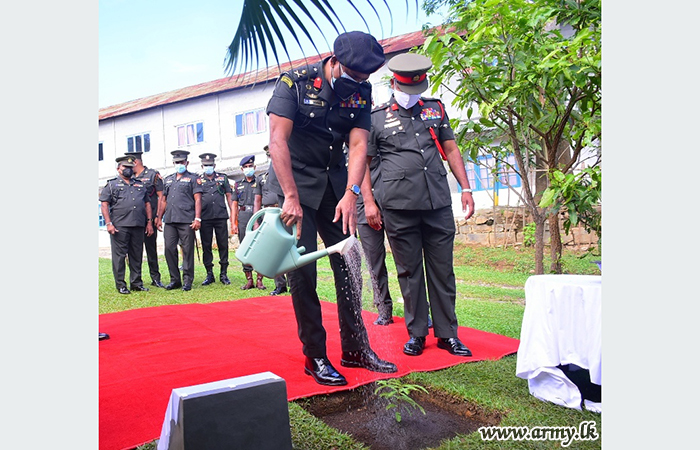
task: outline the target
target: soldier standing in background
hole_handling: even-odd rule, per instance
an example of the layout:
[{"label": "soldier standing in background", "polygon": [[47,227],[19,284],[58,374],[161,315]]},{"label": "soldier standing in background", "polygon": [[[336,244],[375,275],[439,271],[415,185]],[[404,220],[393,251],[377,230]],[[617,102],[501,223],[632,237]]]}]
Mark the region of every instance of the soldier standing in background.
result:
[{"label": "soldier standing in background", "polygon": [[147,197],[147,189],[145,184],[133,177],[134,156],[121,156],[116,159],[118,176],[109,180],[100,193],[101,211],[106,222],[107,230],[110,236],[112,268],[117,290],[122,294],[130,294],[125,281],[126,262],[127,254],[130,274],[130,289],[136,291],[148,291],[149,289],[143,286],[141,272],[144,236],[153,234],[152,218],[150,206]]},{"label": "soldier standing in background", "polygon": [[[147,167],[143,164],[142,157],[143,152],[138,152],[126,153],[125,155],[134,157],[134,177],[142,182],[146,185],[148,198],[151,208],[151,217],[157,217],[157,211],[160,199],[163,193],[163,179],[158,171]],[[145,236],[144,243],[152,286],[165,288],[161,281],[161,274],[159,269],[157,245],[157,240],[158,232],[154,226],[153,234]]]},{"label": "soldier standing in background", "polygon": [[393,308],[391,295],[389,291],[388,278],[386,263],[385,235],[382,223],[379,198],[381,189],[379,162],[379,157],[374,157],[369,164],[369,170],[363,179],[361,194],[357,199],[358,222],[358,232],[363,250],[367,260],[367,264],[372,273],[373,284],[376,283],[376,289],[373,289],[373,302],[378,311],[379,315],[374,325],[388,325],[393,323]]},{"label": "soldier standing in background", "polygon": [[[255,176],[255,159],[254,155],[250,155],[241,159],[240,166],[245,178],[234,183],[232,231],[238,234],[239,239],[239,243],[243,241],[246,233],[246,227],[253,214],[260,210],[262,201],[261,187]],[[240,288],[243,290],[252,289],[254,286],[261,290],[265,288],[262,275],[257,273],[257,284],[254,285],[252,274],[253,268],[249,265],[243,264],[243,269],[246,279],[246,284]]]},{"label": "soldier standing in background", "polygon": [[[269,169],[268,171],[261,175],[259,182],[261,187],[262,197],[262,208],[273,207],[279,207],[278,198],[276,194],[270,190],[268,185]],[[275,289],[269,293],[274,296],[287,292],[287,280],[285,274],[282,274],[274,279],[275,285]],[[264,149],[269,161],[270,159],[269,146],[265,144]]]},{"label": "soldier standing in background", "polygon": [[[164,188],[156,223],[158,229],[163,231],[163,222],[165,222],[164,236],[165,256],[170,275],[170,283],[164,288],[170,290],[182,287],[183,292],[191,290],[194,279],[194,261],[195,231],[201,227],[201,206],[202,186],[197,181],[199,177],[186,169],[189,163],[187,159],[188,151],[177,150],[171,152],[176,171],[164,179]],[[181,244],[183,257],[182,268],[183,272],[181,277],[179,263],[178,244]]]},{"label": "soldier standing in background", "polygon": [[207,272],[207,276],[201,285],[205,286],[214,283],[212,241],[215,233],[219,256],[220,272],[219,278],[221,282],[227,286],[231,283],[227,276],[228,258],[228,227],[229,211],[233,211],[232,191],[227,175],[215,172],[215,161],[216,155],[212,153],[205,153],[200,155],[203,172],[198,181],[202,188],[202,203],[200,235],[202,244],[203,256],[203,263]]}]

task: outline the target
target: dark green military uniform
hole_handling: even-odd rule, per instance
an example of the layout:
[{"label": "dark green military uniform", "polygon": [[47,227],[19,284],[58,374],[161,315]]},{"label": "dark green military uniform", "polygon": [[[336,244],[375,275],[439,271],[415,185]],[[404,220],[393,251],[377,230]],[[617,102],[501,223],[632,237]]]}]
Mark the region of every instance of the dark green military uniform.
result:
[{"label": "dark green military uniform", "polygon": [[[143,245],[147,220],[146,208],[148,207],[147,186],[142,182],[132,177],[127,181],[120,177],[109,179],[99,195],[99,201],[108,204],[110,219],[117,231],[110,235],[112,269],[117,290],[122,290],[127,288],[125,280],[126,258],[128,254],[130,287],[133,290],[144,290],[141,271],[143,252]],[[128,157],[119,157],[118,162]],[[133,163],[126,163],[129,167],[133,167]]]},{"label": "dark green military uniform", "polygon": [[[392,300],[388,283],[388,273],[386,265],[385,229],[376,230],[369,225],[365,216],[364,197],[360,195],[357,202],[358,217],[357,222],[357,227],[364,253],[367,259],[367,263],[372,273],[373,280],[376,284],[373,294],[373,301],[379,312],[379,316],[375,324],[387,325],[393,322],[392,315]],[[370,162],[370,174],[373,194],[376,204],[381,210],[381,184],[380,159],[377,155]]]},{"label": "dark green military uniform", "polygon": [[[234,198],[234,202],[238,202],[238,232],[239,242],[242,242],[245,237],[246,231],[246,227],[250,219],[254,213],[254,203],[256,195],[261,195],[261,188],[255,176],[253,176],[251,182],[244,178],[235,182],[233,192]],[[243,264],[243,271],[250,272],[253,270],[251,266]]]},{"label": "dark green military uniform", "polygon": [[[232,189],[226,174],[214,172],[210,175],[200,174],[200,181],[202,190],[201,221],[200,235],[202,243],[203,263],[207,272],[207,278],[205,282],[209,284],[214,281],[212,272],[213,268],[213,258],[212,241],[215,234],[218,249],[220,270],[220,280],[228,285],[227,269],[229,264],[228,237],[229,202],[229,198],[232,194]],[[215,154],[208,153],[200,155],[203,166],[214,165]]]},{"label": "dark green military uniform", "polygon": [[[197,174],[185,170],[182,174],[174,173],[164,178],[164,186],[163,195],[166,202],[166,208],[163,215],[165,256],[170,275],[170,286],[174,288],[181,285],[185,288],[191,288],[194,278],[194,258],[195,232],[191,227],[192,222],[195,221],[195,200],[194,195],[202,193],[201,182]],[[183,260],[182,265],[182,278],[180,274],[178,244],[182,247]],[[183,152],[185,156],[185,161],[187,152]]]},{"label": "dark green military uniform", "polygon": [[[155,218],[157,214],[159,196],[156,194],[163,191],[163,180],[159,171],[144,166],[144,170],[140,174],[135,174],[135,178],[145,184],[147,189],[147,196],[151,207],[152,213],[151,217]],[[144,237],[144,243],[151,280],[153,285],[158,285],[161,281],[158,259],[157,240],[158,232],[154,226],[153,235]],[[136,152],[128,155],[133,155],[137,158],[141,157],[140,152]]]}]

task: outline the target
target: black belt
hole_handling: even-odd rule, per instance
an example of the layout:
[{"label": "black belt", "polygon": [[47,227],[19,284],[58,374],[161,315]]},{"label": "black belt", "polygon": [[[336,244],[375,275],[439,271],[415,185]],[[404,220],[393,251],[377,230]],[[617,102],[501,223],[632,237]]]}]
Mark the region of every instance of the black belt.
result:
[{"label": "black belt", "polygon": [[244,205],[239,207],[239,211],[246,211],[251,210],[255,207],[251,206],[248,206]]},{"label": "black belt", "polygon": [[279,207],[279,204],[278,203],[274,203],[274,204],[263,205],[263,207],[267,208],[268,207]]}]

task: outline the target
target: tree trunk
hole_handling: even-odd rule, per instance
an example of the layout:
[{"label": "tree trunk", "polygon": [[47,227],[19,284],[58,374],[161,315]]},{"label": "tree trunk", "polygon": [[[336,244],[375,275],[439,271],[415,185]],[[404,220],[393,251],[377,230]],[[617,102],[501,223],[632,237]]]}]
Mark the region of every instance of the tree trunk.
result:
[{"label": "tree trunk", "polygon": [[535,231],[535,274],[538,275],[544,274],[544,248],[545,244],[544,239],[545,224],[546,218],[543,214],[534,214],[533,218],[536,226]]},{"label": "tree trunk", "polygon": [[561,274],[562,270],[561,258],[562,256],[562,245],[561,234],[559,226],[559,214],[553,212],[548,218],[550,234],[550,254],[551,256],[550,273]]}]

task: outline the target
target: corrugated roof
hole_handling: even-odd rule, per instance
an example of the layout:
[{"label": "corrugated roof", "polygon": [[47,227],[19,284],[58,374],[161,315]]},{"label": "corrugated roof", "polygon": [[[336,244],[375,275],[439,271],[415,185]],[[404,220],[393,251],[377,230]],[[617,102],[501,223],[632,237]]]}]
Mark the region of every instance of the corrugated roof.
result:
[{"label": "corrugated roof", "polygon": [[[281,64],[279,68],[275,65],[261,70],[253,71],[191,86],[150,96],[99,109],[99,120],[107,119],[142,111],[156,107],[205,96],[241,88],[276,79],[280,73],[280,67],[283,72],[304,63],[311,64],[317,62],[330,55],[330,51],[321,55],[316,55]],[[379,41],[387,55],[412,48],[423,43],[425,39],[422,30],[389,38]]]}]

